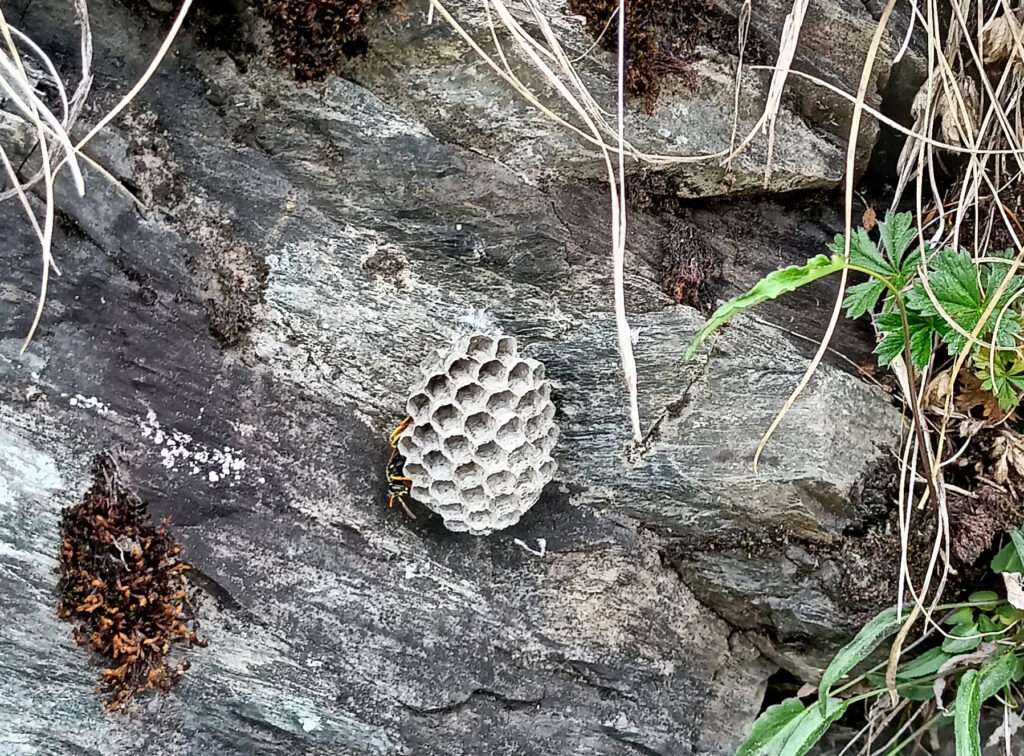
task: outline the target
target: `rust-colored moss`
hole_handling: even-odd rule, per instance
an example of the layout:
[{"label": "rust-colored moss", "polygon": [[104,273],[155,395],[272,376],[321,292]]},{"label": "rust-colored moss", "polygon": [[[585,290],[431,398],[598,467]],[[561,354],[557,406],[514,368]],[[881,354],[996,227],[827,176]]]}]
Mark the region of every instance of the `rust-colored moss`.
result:
[{"label": "rust-colored moss", "polygon": [[[664,76],[671,73],[685,75],[689,64],[697,58],[695,48],[702,43],[724,52],[738,52],[738,28],[736,19],[720,11],[708,0],[627,0],[625,17],[626,89],[629,94],[641,98],[650,108],[659,94]],[[600,40],[601,47],[612,52],[617,51],[617,25],[612,16],[618,8],[617,0],[570,0],[571,11],[585,18],[587,31]],[[748,40],[746,58],[760,63],[767,58],[754,40]]]},{"label": "rust-colored moss", "polygon": [[107,711],[125,710],[137,692],[149,689],[167,692],[181,677],[188,664],[169,665],[166,657],[173,644],[204,645],[197,637],[193,603],[183,573],[187,566],[179,557],[180,549],[167,531],[167,522],[154,526],[145,503],[128,486],[114,456],[105,453],[94,460],[94,482],[81,503],[63,511],[61,521],[61,548],[59,556],[59,618],[78,623],[72,632],[78,644],[90,646],[103,670],[98,677],[100,685],[96,692],[105,698]]},{"label": "rust-colored moss", "polygon": [[673,229],[663,244],[661,266],[661,284],[663,289],[676,303],[689,305],[708,315],[715,309],[716,280],[720,279],[722,272],[722,257],[705,239],[701,232],[695,227],[681,224]]},{"label": "rust-colored moss", "polygon": [[260,0],[261,14],[270,22],[274,56],[280,64],[290,69],[299,82],[320,81],[336,69],[343,56],[349,57],[365,53],[367,46],[367,21],[375,11],[390,9],[398,4],[400,0]]}]

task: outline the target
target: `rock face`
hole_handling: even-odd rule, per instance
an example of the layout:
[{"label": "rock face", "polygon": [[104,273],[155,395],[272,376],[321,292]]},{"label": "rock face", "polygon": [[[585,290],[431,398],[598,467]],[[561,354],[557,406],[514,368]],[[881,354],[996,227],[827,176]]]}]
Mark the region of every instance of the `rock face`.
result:
[{"label": "rock face", "polygon": [[[865,480],[896,442],[900,420],[884,392],[863,382],[840,359],[827,362],[777,433],[755,478],[749,464],[758,439],[799,377],[833,291],[827,283],[733,323],[690,365],[681,356],[703,317],[663,294],[665,246],[703,236],[722,265],[721,297],[747,285],[763,272],[815,253],[838,226],[828,209],[752,201],[666,213],[637,196],[626,288],[636,345],[645,440],[633,447],[615,343],[604,189],[580,181],[593,174],[594,158],[518,107],[496,83],[466,74],[469,57],[418,8],[384,26],[408,57],[377,54],[352,64],[352,77],[300,88],[265,62],[259,41],[240,52],[234,11],[200,11],[127,115],[93,144],[94,156],[148,205],[143,211],[91,171],[84,200],[63,190],[54,254],[62,270],[34,344],[18,355],[34,311],[39,266],[32,233],[15,205],[0,206],[0,562],[5,613],[0,621],[0,745],[15,752],[176,753],[731,753],[756,715],[771,664],[755,649],[760,638],[800,644],[797,654],[835,642],[859,618],[834,574],[809,558],[794,569],[807,590],[793,591],[775,568],[805,546],[822,554],[878,517],[864,503]],[[386,434],[399,420],[421,358],[484,318],[546,364],[561,429],[556,480],[516,526],[484,538],[449,533],[435,518],[412,521],[385,506]],[[210,646],[190,653],[191,669],[168,697],[143,702],[128,718],[105,718],[91,692],[94,672],[53,610],[58,513],[86,490],[91,456],[115,445],[134,455],[134,483],[159,517],[167,515],[204,594],[200,618]],[[161,40],[167,19],[99,0],[90,5],[97,54],[96,103],[112,105]],[[62,3],[12,3],[11,16],[62,66],[75,66],[78,39]],[[794,120],[793,166],[803,166],[800,150],[835,156]],[[839,346],[860,360],[866,351],[856,329],[845,329]],[[508,117],[494,125],[477,120],[484,111],[509,105]],[[794,168],[792,189],[826,185]],[[700,107],[696,101],[669,99],[666,114]],[[530,159],[532,144],[561,156]],[[713,181],[692,178],[701,197]],[[754,540],[760,562],[744,561]]]}]

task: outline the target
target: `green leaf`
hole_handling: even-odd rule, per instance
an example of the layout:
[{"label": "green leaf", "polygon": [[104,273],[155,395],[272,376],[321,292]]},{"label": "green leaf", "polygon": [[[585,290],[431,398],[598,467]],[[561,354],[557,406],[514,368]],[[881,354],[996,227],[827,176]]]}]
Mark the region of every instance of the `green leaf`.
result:
[{"label": "green leaf", "polygon": [[788,725],[803,713],[805,709],[804,705],[799,699],[789,698],[780,703],[769,707],[757,718],[749,735],[737,752],[736,756],[757,756],[768,753],[765,749],[774,738]]},{"label": "green leaf", "polygon": [[980,608],[992,608],[998,604],[1000,600],[999,596],[996,592],[987,590],[973,592],[968,598],[969,602],[976,605]]},{"label": "green leaf", "polygon": [[974,609],[971,607],[963,607],[953,612],[943,620],[943,624],[951,625],[955,625],[972,622],[974,619]]},{"label": "green leaf", "polygon": [[[1011,542],[1002,547],[993,559],[991,563],[991,570],[997,574],[1005,572],[1013,572],[1020,573],[1024,572],[1024,559],[1021,552],[1018,548],[1015,540],[1011,540]],[[1016,533],[1020,534],[1020,530],[1015,530],[1011,532],[1011,538]]]},{"label": "green leaf", "polygon": [[963,624],[955,626],[950,632],[950,637],[945,638],[941,646],[942,650],[949,654],[954,655],[968,652],[973,650],[979,646],[983,640],[979,632],[978,624],[974,623],[968,624]]},{"label": "green leaf", "polygon": [[802,266],[792,266],[770,273],[747,292],[728,301],[715,311],[687,349],[685,359],[690,360],[699,346],[714,331],[733,317],[747,309],[763,302],[777,297],[823,277],[842,270],[845,266],[845,260],[840,256],[828,257],[824,255],[817,255]]},{"label": "green leaf", "polygon": [[831,724],[841,717],[848,705],[848,701],[843,701],[833,698],[821,699],[814,705],[805,710],[793,731],[789,736],[778,756],[802,756],[807,753],[822,736]]},{"label": "green leaf", "polygon": [[[904,342],[902,320],[900,312],[886,312],[877,316],[876,324],[882,337],[875,349],[880,366],[887,366],[904,351]],[[935,330],[932,319],[926,319],[914,312],[907,311],[907,320],[912,362],[918,369],[923,369],[931,358],[933,337]]]},{"label": "green leaf", "polygon": [[956,745],[956,756],[981,756],[979,725],[980,705],[981,701],[979,683],[979,673],[975,670],[967,670],[960,679],[957,692],[954,716],[954,725]]},{"label": "green leaf", "polygon": [[1020,669],[1020,659],[1012,652],[1007,652],[991,663],[982,668],[979,674],[979,699],[982,703],[1016,679]]},{"label": "green leaf", "polygon": [[893,265],[905,270],[905,265],[901,264],[904,254],[917,235],[917,229],[913,224],[913,214],[909,212],[893,214],[887,211],[885,220],[878,223],[880,238],[889,258]]},{"label": "green leaf", "polygon": [[849,287],[843,304],[846,309],[847,318],[855,319],[874,309],[879,299],[885,290],[885,286],[882,282],[872,279]]},{"label": "green leaf", "polygon": [[946,661],[950,659],[951,655],[940,648],[932,648],[899,668],[896,677],[897,681],[907,681],[935,675]]},{"label": "green leaf", "polygon": [[[868,234],[862,227],[858,227],[851,238],[849,264],[866,269],[886,278],[891,278],[897,271],[882,255],[877,247]],[[828,248],[836,257],[843,257],[844,251],[844,236],[838,233]]]},{"label": "green leaf", "polygon": [[1015,622],[1019,617],[1018,610],[1008,604],[997,607],[994,611],[994,615],[999,623],[1005,626],[1007,626]]},{"label": "green leaf", "polygon": [[[834,684],[841,679],[862,661],[886,638],[895,633],[901,624],[901,619],[897,616],[895,607],[891,607],[880,613],[866,624],[857,634],[852,641],[837,652],[823,674],[819,689],[819,699],[825,700]],[[909,616],[910,609],[904,611],[904,616]]]}]

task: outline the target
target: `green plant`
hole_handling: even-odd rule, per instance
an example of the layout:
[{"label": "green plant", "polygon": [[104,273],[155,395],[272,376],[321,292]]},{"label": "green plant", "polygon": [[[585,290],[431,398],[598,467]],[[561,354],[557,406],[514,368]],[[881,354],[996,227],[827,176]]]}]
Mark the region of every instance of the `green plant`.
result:
[{"label": "green plant", "polygon": [[[936,607],[945,614],[940,625],[930,624],[925,639],[934,639],[941,629],[943,640],[898,664],[894,689],[897,699],[926,709],[920,723],[906,712],[904,728],[894,721],[888,724],[895,734],[877,751],[896,755],[917,741],[926,731],[953,724],[957,756],[980,754],[980,706],[999,693],[1008,703],[1016,702],[1012,686],[1024,678],[1024,613],[988,590],[972,594],[967,602]],[[895,634],[912,611],[908,607],[899,617],[895,606],[881,613],[863,627],[854,639],[837,653],[823,674],[816,700],[808,705],[794,697],[766,709],[756,721],[750,734],[738,751],[738,756],[800,756],[808,751],[848,709],[856,704],[882,702],[888,691],[884,676],[885,661],[849,678],[849,674],[864,663],[883,641]],[[1024,571],[1024,533],[1018,530],[1011,532],[1011,541],[991,562],[995,573]]]},{"label": "green plant", "polygon": [[868,275],[869,280],[849,287],[843,304],[848,317],[855,318],[871,312],[880,336],[876,351],[880,365],[886,366],[908,351],[914,367],[922,370],[934,357],[936,344],[942,344],[952,357],[964,351],[984,389],[993,393],[1004,411],[1017,406],[1024,391],[1024,351],[1017,347],[1017,338],[1021,331],[1021,315],[1015,307],[1024,291],[1024,273],[1015,272],[1012,252],[1003,252],[983,261],[975,261],[966,251],[947,248],[936,250],[910,249],[918,233],[910,213],[890,214],[878,224],[881,247],[860,227],[851,237],[849,260],[843,258],[844,238],[838,235],[830,247],[833,256],[818,255],[802,266],[792,266],[769,274],[748,292],[720,306],[687,349],[688,359],[711,333],[741,311],[845,268]]}]

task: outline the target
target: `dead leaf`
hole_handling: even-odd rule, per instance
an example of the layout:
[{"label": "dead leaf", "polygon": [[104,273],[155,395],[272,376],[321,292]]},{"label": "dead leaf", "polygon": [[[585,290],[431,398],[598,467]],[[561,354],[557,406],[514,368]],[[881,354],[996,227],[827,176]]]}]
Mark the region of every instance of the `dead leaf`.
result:
[{"label": "dead leaf", "polygon": [[954,401],[958,409],[965,412],[970,412],[976,408],[980,408],[984,417],[995,423],[1001,421],[1008,414],[999,407],[998,400],[992,393],[982,388],[982,384],[977,377],[969,373],[960,375],[960,381],[962,385],[962,389]]},{"label": "dead leaf", "polygon": [[990,20],[983,28],[982,32],[983,54],[983,60],[985,64],[999,63],[1009,58],[1013,51],[1015,30],[1018,24],[1010,15],[1004,14]]},{"label": "dead leaf", "polygon": [[1015,609],[1024,609],[1024,586],[1022,586],[1022,575],[1018,573],[1003,572],[1002,574],[1007,593],[1007,600]]},{"label": "dead leaf", "polygon": [[877,215],[875,211],[872,207],[867,207],[864,212],[862,218],[862,224],[865,230],[869,232],[873,230],[877,224]]}]

